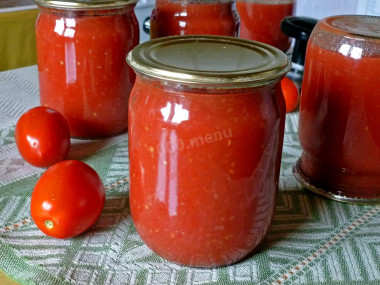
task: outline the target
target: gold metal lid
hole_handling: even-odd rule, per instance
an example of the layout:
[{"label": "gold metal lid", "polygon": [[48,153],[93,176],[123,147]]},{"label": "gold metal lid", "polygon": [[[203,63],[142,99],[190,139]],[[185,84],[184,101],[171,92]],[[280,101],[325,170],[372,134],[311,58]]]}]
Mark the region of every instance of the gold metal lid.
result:
[{"label": "gold metal lid", "polygon": [[137,0],[35,0],[36,3],[41,6],[50,8],[69,9],[79,10],[84,9],[110,9],[123,7],[129,4],[137,3]]},{"label": "gold metal lid", "polygon": [[212,85],[218,88],[229,88],[227,89],[264,85],[285,75],[290,70],[290,61],[286,55],[278,49],[263,43],[231,37],[211,36],[192,36],[188,35],[159,38],[140,44],[127,55],[127,62],[136,72],[150,77],[177,83],[196,85]]}]

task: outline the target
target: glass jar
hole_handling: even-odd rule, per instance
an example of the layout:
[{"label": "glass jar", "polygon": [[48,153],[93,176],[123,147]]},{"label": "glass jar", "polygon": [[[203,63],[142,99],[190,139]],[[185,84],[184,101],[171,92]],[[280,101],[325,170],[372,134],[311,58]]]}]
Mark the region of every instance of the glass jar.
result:
[{"label": "glass jar", "polygon": [[294,0],[237,0],[237,9],[240,16],[241,23],[240,30],[240,37],[242,38],[254,40],[262,42],[276,47],[285,52],[290,46],[290,39],[281,30],[281,21],[287,16],[293,15],[294,5]]},{"label": "glass jar", "polygon": [[236,5],[235,0],[156,0],[156,5],[152,12],[150,20],[150,35],[151,39],[161,37],[177,35],[188,35],[201,34],[229,36],[238,37],[240,20],[236,10]]},{"label": "glass jar", "polygon": [[333,199],[341,201],[362,203],[379,202],[380,196],[380,87],[379,83],[380,73],[380,17],[350,15],[352,16],[334,16],[320,20],[313,31],[307,48],[300,109],[299,137],[303,152],[294,170],[297,178],[306,188]]},{"label": "glass jar", "polygon": [[184,265],[204,267],[220,266],[236,262],[252,252],[266,236],[273,217],[278,185],[285,117],[285,107],[280,81],[291,66],[285,54],[267,45],[230,37],[204,36],[181,36],[157,39],[139,45],[128,56],[128,61],[138,74],[131,94],[129,116],[130,204],[132,217],[137,230],[144,242],[157,254],[171,261]]},{"label": "glass jar", "polygon": [[135,0],[117,1],[60,1],[36,0],[40,10],[36,25],[36,36],[41,104],[57,110],[65,116],[69,124],[71,136],[86,138],[100,137],[114,135],[127,130],[127,113],[129,94],[135,78],[135,74],[125,61],[126,55],[139,43],[139,32],[138,23],[134,12]]}]

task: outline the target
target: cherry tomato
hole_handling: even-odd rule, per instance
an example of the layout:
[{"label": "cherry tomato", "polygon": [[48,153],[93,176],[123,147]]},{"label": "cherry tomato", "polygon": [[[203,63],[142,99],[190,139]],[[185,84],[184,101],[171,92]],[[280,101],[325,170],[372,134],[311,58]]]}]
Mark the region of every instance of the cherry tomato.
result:
[{"label": "cherry tomato", "polygon": [[50,108],[42,106],[40,106],[29,110],[20,117],[16,125],[15,134],[16,143],[21,156],[29,163],[35,166],[42,167],[47,167],[66,158],[70,147],[70,133],[68,124],[65,118],[58,112]]},{"label": "cherry tomato", "polygon": [[285,99],[286,108],[286,112],[288,113],[293,111],[297,108],[299,101],[299,91],[297,86],[292,80],[287,77],[284,77],[281,81],[281,85],[283,94]]},{"label": "cherry tomato", "polygon": [[76,160],[65,160],[54,165],[46,170],[35,185],[31,198],[31,216],[38,228],[44,233],[49,236],[62,239],[76,236],[82,233],[91,227],[96,221],[100,215],[105,203],[105,191],[101,179],[95,170],[83,162]]}]

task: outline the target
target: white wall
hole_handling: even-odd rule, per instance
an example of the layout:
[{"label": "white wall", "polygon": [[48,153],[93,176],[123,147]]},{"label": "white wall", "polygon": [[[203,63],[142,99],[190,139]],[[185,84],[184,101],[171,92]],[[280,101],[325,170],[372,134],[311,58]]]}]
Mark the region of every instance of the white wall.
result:
[{"label": "white wall", "polygon": [[361,14],[376,15],[380,15],[380,0],[296,0],[296,10],[295,12],[297,16],[306,16],[318,19],[329,16],[341,14]]},{"label": "white wall", "polygon": [[143,30],[143,24],[145,19],[150,16],[155,4],[155,0],[139,0],[137,4],[135,9],[135,13],[139,23],[140,33],[140,42],[143,42],[149,40],[150,36],[146,33]]}]

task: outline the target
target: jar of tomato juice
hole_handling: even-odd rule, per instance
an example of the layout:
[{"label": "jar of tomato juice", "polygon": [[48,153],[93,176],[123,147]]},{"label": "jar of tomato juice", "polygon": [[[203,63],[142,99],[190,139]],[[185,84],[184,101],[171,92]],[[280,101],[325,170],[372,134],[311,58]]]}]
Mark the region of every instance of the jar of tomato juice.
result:
[{"label": "jar of tomato juice", "polygon": [[117,134],[127,129],[127,111],[129,94],[135,78],[135,74],[125,61],[126,54],[138,44],[139,38],[139,32],[138,23],[134,12],[135,0],[118,0],[88,1],[84,0],[64,1],[36,0],[40,10],[36,25],[36,36],[41,104],[55,109],[63,114],[68,121],[71,135],[75,137],[99,137]]},{"label": "jar of tomato juice", "polygon": [[207,36],[177,36],[153,40],[139,45],[128,56],[128,62],[138,74],[131,94],[129,114],[130,204],[132,217],[138,232],[145,243],[157,254],[171,261],[184,265],[206,267],[220,266],[236,262],[255,250],[267,233],[273,217],[277,192],[284,130],[285,108],[280,81],[290,67],[287,57],[279,50],[265,44],[229,37]]},{"label": "jar of tomato juice", "polygon": [[236,4],[235,0],[156,0],[156,5],[152,12],[150,19],[150,33],[151,39],[161,37],[177,35],[193,35],[197,34],[229,36],[238,36],[239,32],[240,19],[236,9]]},{"label": "jar of tomato juice", "polygon": [[240,34],[241,38],[249,39],[259,41],[276,47],[285,52],[290,46],[290,38],[281,31],[281,22],[285,17],[293,15],[294,5],[294,0],[237,0],[237,9],[241,19]]},{"label": "jar of tomato juice", "polygon": [[379,82],[380,74],[380,17],[351,15],[349,16],[334,16],[320,20],[312,33],[307,47],[305,69],[300,108],[299,137],[303,152],[301,157],[294,169],[296,177],[305,187],[324,196],[341,201],[363,203],[380,202],[380,86]]}]

